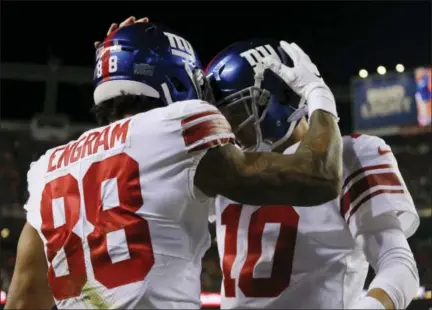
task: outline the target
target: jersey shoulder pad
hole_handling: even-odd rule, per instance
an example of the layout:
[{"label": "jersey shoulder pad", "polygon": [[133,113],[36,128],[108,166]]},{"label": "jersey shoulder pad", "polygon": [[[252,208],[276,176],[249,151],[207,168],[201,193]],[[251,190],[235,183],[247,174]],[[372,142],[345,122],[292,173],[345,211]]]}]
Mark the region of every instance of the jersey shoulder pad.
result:
[{"label": "jersey shoulder pad", "polygon": [[188,152],[204,150],[229,143],[234,143],[234,138],[235,138],[230,125],[226,119],[218,109],[209,103],[199,100],[189,100],[173,104],[173,105],[178,105],[174,111],[176,111],[176,115],[171,115],[171,117],[179,121],[181,133]]},{"label": "jersey shoulder pad", "polygon": [[219,114],[219,110],[215,107],[207,102],[200,100],[183,100],[185,101],[180,101],[170,105],[169,108],[169,116],[172,116],[174,118],[183,118],[188,117],[197,113],[204,112],[208,112],[212,111]]},{"label": "jersey shoulder pad", "polygon": [[372,136],[363,134],[355,134],[343,137],[344,153],[355,155],[358,157],[376,157],[391,153],[391,147],[381,138],[376,136]]},{"label": "jersey shoulder pad", "polygon": [[40,204],[33,203],[39,199],[37,198],[41,193],[43,187],[45,183],[43,179],[46,173],[47,169],[47,154],[43,154],[38,160],[31,163],[29,169],[27,173],[27,186],[29,198],[23,208],[28,212],[30,212]]},{"label": "jersey shoulder pad", "polygon": [[54,149],[50,149],[44,154],[40,156],[37,160],[30,163],[30,165],[29,169],[27,173],[27,181],[29,182],[34,180],[35,179],[39,179],[44,176],[47,170],[47,166],[43,164],[48,160],[46,160],[48,155],[46,154],[50,154]]},{"label": "jersey shoulder pad", "polygon": [[418,226],[418,216],[412,199],[399,170],[397,162],[389,145],[382,139],[376,136],[362,135],[344,136],[344,153],[343,157],[344,165],[344,179],[340,201],[340,213],[348,223],[351,231],[355,236],[358,231],[370,224],[373,218],[378,216],[387,212],[397,212],[397,213],[407,237],[414,233]]}]

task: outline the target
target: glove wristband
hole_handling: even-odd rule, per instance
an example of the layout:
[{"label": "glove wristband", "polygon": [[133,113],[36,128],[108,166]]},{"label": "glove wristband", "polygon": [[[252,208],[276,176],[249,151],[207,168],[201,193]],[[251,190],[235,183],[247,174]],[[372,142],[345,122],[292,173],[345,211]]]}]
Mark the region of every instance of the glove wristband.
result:
[{"label": "glove wristband", "polygon": [[336,105],[334,97],[332,93],[328,88],[324,87],[317,87],[310,91],[307,95],[306,99],[308,107],[308,112],[309,120],[314,110],[323,110],[330,113],[338,120],[339,120],[336,108]]},{"label": "glove wristband", "polygon": [[350,309],[368,309],[385,310],[385,307],[376,299],[372,297],[368,296],[364,296],[364,297],[357,301]]}]

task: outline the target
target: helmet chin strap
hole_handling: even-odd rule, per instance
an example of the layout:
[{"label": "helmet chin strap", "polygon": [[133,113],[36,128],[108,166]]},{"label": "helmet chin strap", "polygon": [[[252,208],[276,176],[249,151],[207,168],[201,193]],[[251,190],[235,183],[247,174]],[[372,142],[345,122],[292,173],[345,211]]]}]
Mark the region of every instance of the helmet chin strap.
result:
[{"label": "helmet chin strap", "polygon": [[280,146],[288,140],[291,136],[293,132],[299,121],[292,121],[290,124],[288,129],[285,135],[280,139],[271,145],[271,150],[273,150]]},{"label": "helmet chin strap", "polygon": [[261,89],[261,84],[264,79],[264,75],[265,67],[259,62],[255,68],[255,74],[254,81],[255,79],[254,88],[254,92],[252,98],[252,110],[255,121],[254,126],[256,134],[256,146],[252,147],[250,151],[256,151],[262,148],[263,141],[262,137],[262,133],[261,129],[260,124],[266,113],[268,108],[268,104],[261,117],[259,116],[258,105],[260,105],[262,101],[261,98],[262,94],[258,94],[257,89]]},{"label": "helmet chin strap", "polygon": [[307,105],[305,104],[305,100],[302,96],[300,103],[299,104],[299,108],[296,110],[288,117],[287,122],[290,123],[289,127],[285,135],[280,139],[275,142],[271,145],[271,149],[273,150],[280,146],[288,140],[291,136],[302,117],[304,117],[307,113]]},{"label": "helmet chin strap", "polygon": [[267,92],[263,92],[259,93],[258,90],[261,89],[261,84],[264,78],[264,73],[265,69],[259,62],[255,68],[255,81],[254,86],[252,89],[252,106],[251,104],[252,114],[238,126],[234,133],[235,134],[241,130],[251,121],[255,120],[253,124],[256,134],[256,144],[253,146],[248,148],[244,148],[245,151],[254,152],[258,151],[262,152],[271,151],[275,149],[287,141],[291,136],[302,117],[307,116],[307,107],[305,99],[302,97],[298,108],[290,115],[286,121],[289,123],[289,128],[282,138],[273,143],[268,143],[267,141],[263,141],[262,133],[260,125],[264,118],[265,118],[270,105],[265,106],[260,117],[259,111],[259,107],[264,106],[267,102],[264,97],[269,95]]},{"label": "helmet chin strap", "polygon": [[199,99],[203,99],[203,95],[201,86],[204,84],[204,79],[205,77],[201,69],[195,69],[193,72],[190,67],[191,65],[194,66],[194,64],[187,61],[186,62],[185,60],[184,65],[185,70],[194,86],[196,92]]},{"label": "helmet chin strap", "polygon": [[272,150],[271,145],[263,141],[258,147],[256,146],[249,148],[244,149],[244,151],[249,152],[271,152]]}]

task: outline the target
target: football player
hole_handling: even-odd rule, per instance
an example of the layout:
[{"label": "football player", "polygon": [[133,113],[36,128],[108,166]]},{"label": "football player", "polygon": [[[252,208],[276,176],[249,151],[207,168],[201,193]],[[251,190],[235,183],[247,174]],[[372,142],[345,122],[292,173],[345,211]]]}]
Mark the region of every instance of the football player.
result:
[{"label": "football player", "polygon": [[207,86],[197,55],[189,42],[182,36],[160,25],[141,23],[125,26],[110,33],[98,47],[96,54],[94,102],[96,118],[102,126],[85,132],[76,140],[49,150],[37,161],[32,164],[28,174],[28,188],[30,196],[26,204],[27,220],[18,244],[17,261],[6,308],[51,308],[54,302],[59,309],[120,308],[200,309],[200,286],[201,260],[210,243],[207,222],[209,207],[217,194],[248,204],[295,204],[312,206],[332,199],[339,194],[341,177],[341,138],[337,125],[335,104],[299,72],[297,78],[316,101],[309,106],[311,117],[311,134],[307,135],[295,155],[243,152],[234,143],[234,135],[225,117],[212,105],[205,102]]},{"label": "football player", "polygon": [[[405,185],[390,147],[381,138],[365,135],[352,135],[343,137],[343,186],[339,197],[316,208],[302,208],[295,204],[291,206],[278,205],[268,208],[258,205],[249,205],[221,196],[216,199],[216,218],[218,247],[223,276],[221,309],[346,309],[405,309],[419,289],[419,279],[415,261],[406,239],[415,232],[419,224],[419,219],[411,197]],[[216,105],[230,122],[238,140],[244,149],[258,149],[291,154],[297,154],[300,143],[312,128],[312,124],[307,122],[304,103],[314,99],[306,96],[300,90],[304,84],[320,87],[323,96],[333,97],[310,58],[297,45],[265,39],[254,39],[233,44],[218,54],[206,69],[217,101]],[[369,264],[374,268],[376,275],[364,297],[363,290]],[[257,74],[256,63],[261,60],[268,70],[263,79]],[[307,81],[298,82],[295,76],[308,67]],[[288,83],[301,99],[291,92]],[[268,98],[269,103],[262,102],[260,98]],[[310,195],[316,195],[312,189]]]}]

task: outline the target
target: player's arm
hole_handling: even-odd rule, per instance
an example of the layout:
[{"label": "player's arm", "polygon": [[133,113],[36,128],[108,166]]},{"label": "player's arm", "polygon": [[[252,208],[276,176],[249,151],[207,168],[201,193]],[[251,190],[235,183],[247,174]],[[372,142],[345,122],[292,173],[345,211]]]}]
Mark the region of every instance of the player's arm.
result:
[{"label": "player's arm", "polygon": [[406,239],[415,232],[419,224],[419,219],[412,199],[398,168],[397,162],[391,151],[391,149],[382,139],[361,134],[353,139],[352,157],[348,160],[353,163],[352,171],[344,181],[341,200],[341,214],[347,222],[349,229],[355,239],[361,238],[366,258],[375,270],[376,276],[370,286],[366,297],[359,300],[357,304],[351,305],[352,309],[405,309],[418,291],[419,283],[418,273],[415,261]]},{"label": "player's arm", "polygon": [[14,272],[9,291],[5,309],[51,309],[54,305],[54,301],[48,284],[47,275],[47,264],[45,256],[43,243],[37,232],[30,224],[26,223],[22,231],[18,244],[16,263]]},{"label": "player's arm", "polygon": [[419,287],[419,276],[415,260],[407,241],[396,212],[386,213],[372,219],[362,230],[357,237],[364,239],[364,252],[368,261],[375,270],[376,276],[370,285],[366,296],[360,299],[356,304],[352,305],[352,309],[406,309],[418,291]]},{"label": "player's arm", "polygon": [[346,158],[345,166],[351,164],[350,173],[347,174],[342,186],[342,194],[340,200],[340,213],[347,223],[351,232],[354,237],[368,225],[379,215],[395,211],[397,212],[406,236],[411,236],[415,231],[419,224],[419,218],[412,198],[400,173],[396,159],[393,154],[391,148],[381,138],[365,135],[358,135],[353,138],[353,149],[345,151],[351,155]]},{"label": "player's arm", "polygon": [[232,144],[228,144],[208,150],[197,167],[194,184],[208,196],[222,195],[237,202],[256,205],[265,204],[281,204],[305,206],[319,205],[337,197],[341,189],[342,151],[342,141],[335,117],[329,113],[317,109],[312,115],[310,121],[310,129],[302,141],[296,153],[289,155],[285,155],[269,152],[243,152]]},{"label": "player's arm", "polygon": [[293,61],[294,67],[289,67],[273,57],[265,57],[262,64],[263,68],[271,70],[283,80],[290,88],[307,101],[310,124],[310,129],[302,141],[296,153],[290,156],[273,153],[242,153],[231,146],[226,146],[209,151],[198,168],[196,179],[197,186],[209,195],[221,194],[237,202],[251,204],[282,204],[302,206],[308,206],[319,205],[337,197],[341,187],[342,161],[342,140],[337,124],[337,114],[334,96],[319,74],[318,70],[301,48],[294,43],[290,44],[281,40],[280,47]]}]

